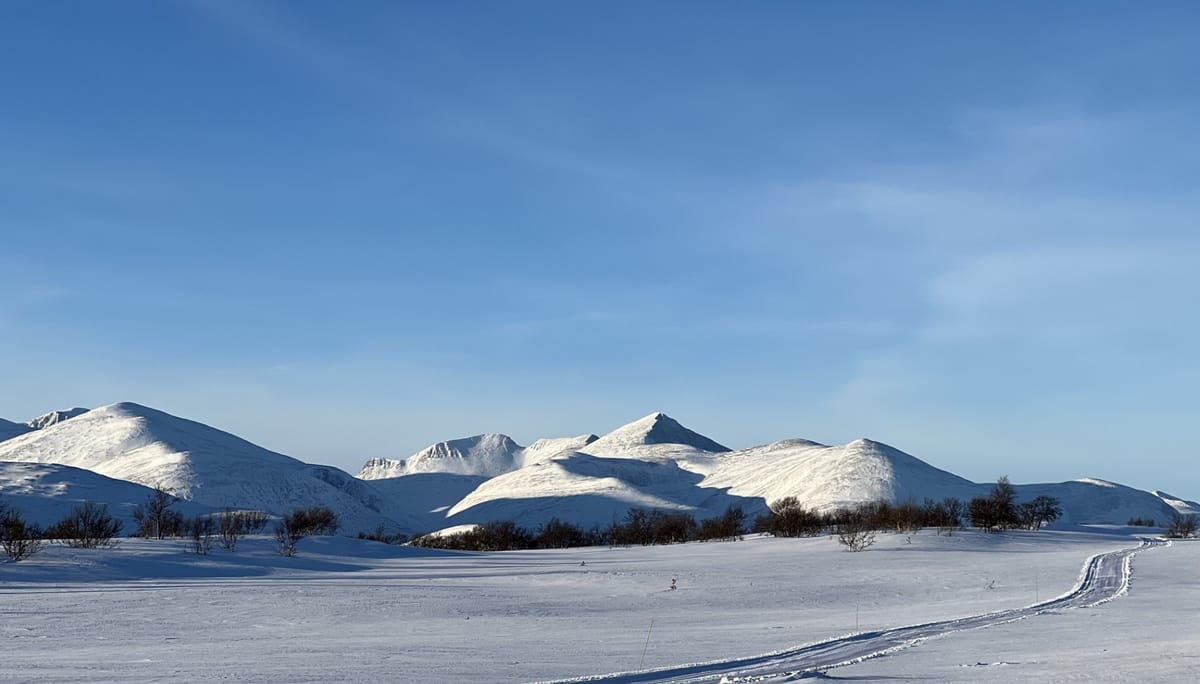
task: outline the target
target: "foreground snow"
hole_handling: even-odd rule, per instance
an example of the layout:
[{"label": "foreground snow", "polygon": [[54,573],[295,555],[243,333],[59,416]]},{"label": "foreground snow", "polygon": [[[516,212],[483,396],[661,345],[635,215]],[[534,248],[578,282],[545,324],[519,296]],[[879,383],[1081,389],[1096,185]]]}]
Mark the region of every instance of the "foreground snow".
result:
[{"label": "foreground snow", "polygon": [[[0,636],[10,647],[0,680],[47,681],[213,680],[274,681],[384,680],[407,681],[525,681],[564,678],[750,656],[844,635],[1021,607],[1067,593],[1077,584],[1083,563],[1092,555],[1137,545],[1127,533],[1045,532],[990,536],[964,532],[948,538],[925,531],[914,536],[886,535],[866,553],[848,554],[828,538],[794,540],[762,538],[674,547],[456,554],[329,538],[303,540],[298,558],[274,556],[267,539],[249,539],[235,555],[217,549],[208,558],[187,554],[183,542],[124,541],[116,551],[78,551],[57,547],[21,564],[0,564],[0,590],[6,615]],[[1079,643],[1087,642],[1091,622],[1076,615],[1117,615],[1143,649],[1154,652],[1164,632],[1155,628],[1155,616],[1140,609],[1141,593],[1173,580],[1170,559],[1195,552],[1187,543],[1139,555],[1136,564],[1153,563],[1158,575],[1134,575],[1133,595],[1097,608],[1064,612]],[[858,666],[884,675],[926,664],[925,651],[955,660],[956,644],[987,644],[993,635],[1008,634],[1014,649],[1035,646],[1054,680],[1055,658],[1072,659],[1051,640],[1022,641],[1022,635],[1061,618],[1051,614],[930,642],[896,656]],[[931,674],[977,678],[948,666]],[[983,663],[1001,660],[982,647],[975,659]],[[1178,592],[1195,603],[1195,584]]]}]

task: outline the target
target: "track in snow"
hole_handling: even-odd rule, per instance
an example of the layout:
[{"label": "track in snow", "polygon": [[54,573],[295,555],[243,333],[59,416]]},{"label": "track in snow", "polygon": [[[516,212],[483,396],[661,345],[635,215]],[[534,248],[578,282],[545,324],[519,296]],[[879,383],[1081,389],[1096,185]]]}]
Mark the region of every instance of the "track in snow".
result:
[{"label": "track in snow", "polygon": [[1128,589],[1133,555],[1143,549],[1168,543],[1164,541],[1142,538],[1140,546],[1093,556],[1084,564],[1080,582],[1074,590],[1058,598],[1030,606],[967,617],[862,633],[763,655],[697,664],[674,666],[660,669],[573,678],[559,682],[603,682],[611,684],[656,683],[745,682],[780,681],[851,664],[911,647],[923,641],[962,631],[977,629],[1014,621],[1055,610],[1088,607],[1107,602],[1125,593]]}]

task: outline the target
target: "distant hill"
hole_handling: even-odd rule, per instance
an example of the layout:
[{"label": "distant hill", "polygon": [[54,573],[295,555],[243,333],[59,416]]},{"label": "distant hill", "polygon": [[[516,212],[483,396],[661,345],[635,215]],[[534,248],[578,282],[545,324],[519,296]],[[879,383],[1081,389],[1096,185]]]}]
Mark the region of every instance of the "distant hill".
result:
[{"label": "distant hill", "polygon": [[[883,443],[863,438],[843,445],[825,445],[805,439],[791,439],[734,451],[657,411],[602,435],[540,439],[525,448],[506,435],[493,433],[435,443],[405,459],[369,459],[356,478],[334,467],[308,464],[205,425],[136,404],[120,403],[95,409],[54,412],[24,424],[0,422],[0,461],[68,466],[111,478],[93,481],[77,470],[39,470],[6,465],[0,472],[0,493],[22,491],[23,503],[37,509],[41,499],[68,499],[89,488],[116,506],[143,499],[144,490],[123,488],[120,482],[163,487],[201,507],[257,508],[279,513],[301,505],[329,505],[343,518],[343,532],[371,531],[381,524],[390,531],[426,532],[456,525],[510,518],[533,528],[554,517],[587,525],[607,525],[633,507],[686,511],[700,518],[718,515],[731,505],[754,515],[765,511],[770,502],[794,495],[807,507],[827,511],[881,499],[897,502],[954,497],[964,500],[986,493],[992,484],[971,482]],[[1044,494],[1058,498],[1064,510],[1063,524],[1123,524],[1132,517],[1165,522],[1177,512],[1200,511],[1200,505],[1159,492],[1151,493],[1091,477],[1062,483],[1016,485],[1020,501]],[[43,482],[21,490],[22,482]]]},{"label": "distant hill", "polygon": [[371,530],[381,523],[386,527],[409,526],[388,516],[387,503],[369,485],[336,468],[313,465],[262,448],[226,432],[130,402],[100,407],[64,421],[55,421],[40,429],[0,442],[0,461],[67,465],[151,487],[160,486],[185,499],[216,508],[261,508],[278,514],[300,505],[326,505],[342,516],[345,531]]}]

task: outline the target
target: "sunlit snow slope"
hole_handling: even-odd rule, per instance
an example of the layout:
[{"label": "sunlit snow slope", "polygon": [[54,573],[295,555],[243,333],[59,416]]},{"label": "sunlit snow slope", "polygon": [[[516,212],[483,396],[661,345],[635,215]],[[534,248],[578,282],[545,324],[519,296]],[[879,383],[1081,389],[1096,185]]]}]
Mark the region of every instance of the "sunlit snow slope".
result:
[{"label": "sunlit snow slope", "polygon": [[240,438],[202,424],[129,402],[101,407],[78,416],[0,443],[0,461],[54,463],[83,468],[111,477],[151,486],[160,486],[183,498],[212,507],[261,508],[278,514],[300,505],[327,505],[342,516],[344,531],[370,530],[381,523],[390,528],[398,523],[386,516],[385,502],[369,485],[335,468],[309,464],[262,448]]}]

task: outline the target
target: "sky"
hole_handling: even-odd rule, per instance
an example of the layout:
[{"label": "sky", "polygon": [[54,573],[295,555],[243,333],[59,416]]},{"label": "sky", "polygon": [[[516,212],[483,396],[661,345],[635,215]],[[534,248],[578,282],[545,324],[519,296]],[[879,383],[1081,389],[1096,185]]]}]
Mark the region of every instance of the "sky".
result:
[{"label": "sky", "polygon": [[368,457],[404,457],[433,441],[501,431],[525,445],[539,437],[603,432],[657,410],[735,449],[797,436],[832,444],[869,436],[974,480],[1061,481],[1088,475],[1198,498],[1200,280],[1200,52],[1194,45],[1200,7],[1188,2],[803,3],[665,2],[67,2],[0,3],[0,417],[21,421],[53,409],[133,401],[216,426],[283,453],[356,471]]}]

